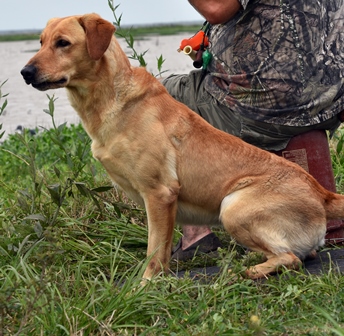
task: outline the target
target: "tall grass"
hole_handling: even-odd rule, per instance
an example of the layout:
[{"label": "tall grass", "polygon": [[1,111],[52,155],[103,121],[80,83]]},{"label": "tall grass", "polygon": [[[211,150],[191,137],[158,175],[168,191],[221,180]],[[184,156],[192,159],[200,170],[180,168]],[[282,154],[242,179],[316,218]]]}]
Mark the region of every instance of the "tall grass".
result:
[{"label": "tall grass", "polygon": [[[238,246],[220,229],[218,234],[227,247],[220,251],[219,258],[199,258],[185,264],[172,264],[172,274],[154,279],[143,288],[139,285],[147,260],[145,256],[147,233],[145,222],[145,211],[129,200],[112,186],[103,168],[91,156],[89,139],[80,125],[56,125],[53,121],[53,128],[48,130],[38,129],[34,137],[27,132],[11,135],[0,147],[1,176],[0,183],[0,335],[344,335],[344,312],[343,307],[344,279],[334,265],[322,275],[309,275],[302,270],[298,272],[285,270],[281,275],[262,281],[252,281],[238,276],[245,267],[253,263],[260,256],[248,254]],[[195,280],[187,273],[181,278],[174,275],[180,268],[190,268],[218,265],[221,271],[213,276],[199,275]],[[338,183],[342,180],[344,168],[340,145],[344,138],[340,130],[333,145],[333,160]],[[46,111],[54,121],[54,97],[49,97]],[[6,95],[0,89],[0,114],[6,107]],[[176,238],[181,233],[176,229]]]}]

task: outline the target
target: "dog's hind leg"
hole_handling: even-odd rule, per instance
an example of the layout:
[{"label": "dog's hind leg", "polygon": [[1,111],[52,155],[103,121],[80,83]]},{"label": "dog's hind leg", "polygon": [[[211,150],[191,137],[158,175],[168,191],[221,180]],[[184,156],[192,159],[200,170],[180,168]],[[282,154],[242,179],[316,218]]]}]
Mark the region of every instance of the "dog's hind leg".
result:
[{"label": "dog's hind leg", "polygon": [[268,260],[265,262],[251,267],[247,269],[245,273],[249,278],[253,279],[257,279],[267,277],[269,274],[277,272],[282,266],[291,269],[298,270],[301,264],[301,260],[291,252],[283,253],[277,255],[273,255],[267,256]]},{"label": "dog's hind leg", "polygon": [[283,232],[273,232],[268,225],[264,225],[265,220],[269,222],[269,218],[262,218],[262,215],[258,215],[259,219],[264,221],[261,222],[255,218],[246,218],[246,221],[241,223],[241,227],[233,229],[233,225],[228,226],[225,219],[224,225],[228,230],[232,237],[236,239],[239,243],[253,251],[263,253],[267,261],[251,267],[245,272],[247,276],[252,279],[264,278],[272,273],[276,273],[283,266],[289,269],[298,269],[301,264],[300,259],[292,252],[292,248],[287,239],[284,239]]},{"label": "dog's hind leg", "polygon": [[252,267],[247,270],[247,275],[251,278],[255,279],[265,277],[269,274],[277,272],[283,265],[287,268],[297,269],[301,263],[300,259],[308,255],[322,243],[326,228],[326,220],[322,211],[317,209],[321,208],[316,201],[308,200],[304,200],[303,205],[313,210],[307,213],[300,208],[296,209],[294,204],[286,198],[279,200],[277,196],[272,199],[263,195],[257,200],[257,196],[252,197],[252,192],[243,189],[234,192],[225,198],[221,204],[220,219],[225,228],[234,239],[240,244],[254,251],[263,253],[268,261]]}]

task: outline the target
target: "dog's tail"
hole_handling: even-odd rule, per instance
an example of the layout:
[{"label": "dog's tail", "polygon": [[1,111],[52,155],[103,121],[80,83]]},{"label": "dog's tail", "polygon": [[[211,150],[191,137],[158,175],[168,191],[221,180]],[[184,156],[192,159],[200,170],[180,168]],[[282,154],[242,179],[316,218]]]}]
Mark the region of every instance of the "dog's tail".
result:
[{"label": "dog's tail", "polygon": [[326,213],[326,217],[328,220],[337,219],[344,219],[344,195],[342,195],[334,193],[328,191],[327,196],[324,200],[325,202],[324,206],[325,208]]},{"label": "dog's tail", "polygon": [[338,194],[334,192],[330,191],[325,188],[311,175],[307,174],[307,178],[308,182],[311,187],[318,195],[322,203],[326,213],[326,220],[335,220],[344,219],[344,195]]}]

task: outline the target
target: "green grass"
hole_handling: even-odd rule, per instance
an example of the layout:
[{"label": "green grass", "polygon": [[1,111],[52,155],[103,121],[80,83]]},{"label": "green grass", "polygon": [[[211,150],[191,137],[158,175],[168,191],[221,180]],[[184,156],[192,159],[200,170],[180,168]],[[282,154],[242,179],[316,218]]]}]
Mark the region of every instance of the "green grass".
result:
[{"label": "green grass", "polygon": [[178,24],[174,24],[160,25],[150,26],[128,27],[123,30],[128,30],[129,27],[129,29],[134,38],[137,37],[149,35],[174,35],[180,33],[188,33],[193,34],[199,30],[202,24],[202,21],[201,23],[196,25],[194,24],[183,24],[185,25]]},{"label": "green grass", "polygon": [[[219,258],[200,257],[183,264],[171,263],[171,274],[155,278],[143,288],[139,285],[147,261],[145,254],[147,239],[145,211],[112,187],[105,171],[91,156],[89,139],[80,125],[55,125],[51,130],[39,131],[34,138],[28,134],[10,136],[0,147],[0,302],[0,335],[203,335],[344,335],[344,277],[333,267],[320,276],[285,270],[281,275],[262,281],[245,280],[240,275],[245,268],[261,257],[253,253],[248,254],[221,229],[215,230],[225,247],[220,252]],[[332,159],[338,190],[343,193],[344,157],[342,153],[344,131],[339,129],[331,143]],[[219,265],[221,272],[212,277],[201,276],[194,280],[187,275],[179,279],[172,274],[179,269]],[[5,110],[7,102],[2,83],[0,87],[0,115]],[[54,120],[54,100],[52,96],[46,111]],[[180,237],[180,229],[175,229],[175,241]],[[128,42],[134,40],[129,33]]]},{"label": "green grass", "polygon": [[35,40],[39,40],[40,36],[40,32],[34,33],[29,33],[25,34],[21,33],[17,33],[13,32],[14,33],[4,34],[0,34],[0,42],[13,42],[18,41]]},{"label": "green grass", "polygon": [[[223,230],[217,228],[217,233],[226,247],[221,250],[219,258],[200,257],[183,264],[171,263],[172,274],[156,278],[144,288],[139,287],[146,261],[145,255],[147,236],[144,211],[112,187],[104,170],[92,157],[87,136],[80,125],[56,125],[51,130],[39,131],[36,136],[13,134],[0,147],[1,172],[0,187],[0,335],[344,335],[344,312],[342,308],[344,293],[344,277],[333,267],[320,276],[290,271],[264,281],[251,281],[239,276],[244,269],[259,259],[257,254],[248,254],[233,242]],[[217,265],[221,267],[221,272],[213,277],[200,277],[195,281],[187,275],[180,279],[172,275],[177,270],[208,266]],[[340,186],[344,169],[341,148],[344,137],[340,129],[331,143],[334,168]],[[54,117],[54,97],[45,111]],[[175,240],[181,235],[176,227]],[[234,272],[228,274],[229,266]]]}]

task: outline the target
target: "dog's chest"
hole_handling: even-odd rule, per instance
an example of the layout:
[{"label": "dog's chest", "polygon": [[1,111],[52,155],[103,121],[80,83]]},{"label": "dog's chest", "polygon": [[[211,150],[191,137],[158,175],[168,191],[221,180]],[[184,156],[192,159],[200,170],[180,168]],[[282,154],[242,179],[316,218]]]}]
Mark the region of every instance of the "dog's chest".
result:
[{"label": "dog's chest", "polygon": [[129,197],[139,204],[143,204],[142,198],[139,192],[139,186],[135,179],[135,175],[131,173],[132,169],[132,165],[129,159],[126,159],[125,151],[118,146],[113,146],[110,148],[103,146],[99,146],[95,140],[92,144],[92,152],[94,157],[99,161],[100,161],[110,177],[112,181],[128,194]]}]

